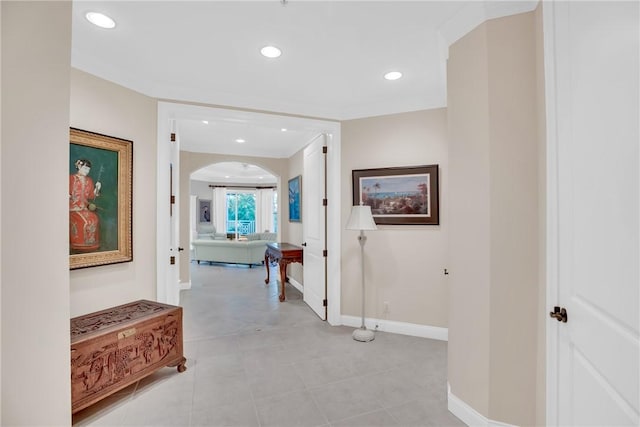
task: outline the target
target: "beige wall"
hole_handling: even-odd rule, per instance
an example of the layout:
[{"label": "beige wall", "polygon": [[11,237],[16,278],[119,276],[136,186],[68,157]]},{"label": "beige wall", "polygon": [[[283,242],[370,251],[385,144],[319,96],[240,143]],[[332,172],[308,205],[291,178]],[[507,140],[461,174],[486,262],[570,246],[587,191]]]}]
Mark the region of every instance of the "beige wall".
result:
[{"label": "beige wall", "polygon": [[68,200],[68,174],[63,166],[69,162],[69,86],[71,31],[71,2],[4,2],[0,3],[2,10],[2,144],[1,148],[2,218],[1,228],[2,340],[2,425],[71,425],[69,343]]},{"label": "beige wall", "polygon": [[157,108],[156,100],[81,71],[71,69],[71,105],[70,122],[73,127],[133,141],[133,262],[95,267],[71,271],[71,317],[139,299],[156,299],[156,218]]},{"label": "beige wall", "polygon": [[546,157],[547,153],[546,146],[546,119],[545,96],[543,19],[542,15],[543,3],[541,2],[534,12],[534,23],[536,58],[535,64],[536,70],[536,100],[538,164],[538,257],[539,267],[538,271],[537,340],[537,367],[536,390],[536,418],[535,425],[541,426],[546,424],[546,324],[548,320],[546,316],[546,235],[546,199],[547,195],[546,188]]},{"label": "beige wall", "polygon": [[454,394],[476,410],[486,416],[489,411],[488,386],[489,382],[490,310],[490,269],[489,244],[490,234],[489,179],[490,157],[487,47],[486,26],[482,25],[451,46],[447,68],[449,145],[450,222],[451,226],[448,260],[450,292],[448,362],[448,379]]},{"label": "beige wall", "polygon": [[451,222],[450,256],[451,276],[451,302],[449,356],[449,380],[453,394],[491,420],[520,425],[535,425],[538,373],[538,301],[540,284],[539,237],[542,233],[539,204],[540,143],[538,113],[538,70],[536,47],[536,20],[534,12],[488,21],[451,46],[448,67],[448,105],[450,138]]},{"label": "beige wall", "polygon": [[[280,179],[280,186],[278,190],[278,204],[279,230],[280,238],[285,242],[288,238],[288,231],[286,226],[288,217],[287,207],[283,207],[283,192],[282,188],[286,188],[288,169],[288,159],[241,156],[199,153],[180,151],[180,175],[179,182],[180,190],[179,204],[181,221],[179,226],[180,242],[181,247],[188,248],[190,236],[189,221],[190,174],[195,171],[209,165],[222,162],[239,162],[256,165],[264,169]],[[190,282],[189,261],[189,251],[182,251],[180,255],[180,282],[185,283]]]},{"label": "beige wall", "polygon": [[[382,225],[375,231],[368,232],[365,248],[366,317],[432,326],[447,327],[449,293],[443,270],[447,266],[445,260],[448,224],[448,163],[446,125],[446,109],[437,109],[346,121],[342,122],[342,153],[341,188],[342,222],[344,229],[352,204],[352,170],[357,169],[438,164],[440,171],[440,225],[430,226],[416,226]],[[346,230],[342,233],[341,253],[342,315],[361,316],[360,248],[357,239],[358,232]],[[388,313],[384,309],[384,301],[389,303]]]}]

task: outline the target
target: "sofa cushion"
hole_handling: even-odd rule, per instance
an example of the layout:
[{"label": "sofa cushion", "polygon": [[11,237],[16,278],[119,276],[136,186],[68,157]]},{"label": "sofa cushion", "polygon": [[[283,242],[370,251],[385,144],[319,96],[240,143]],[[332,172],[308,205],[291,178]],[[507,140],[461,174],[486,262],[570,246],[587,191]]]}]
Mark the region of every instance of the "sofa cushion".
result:
[{"label": "sofa cushion", "polygon": [[249,241],[261,240],[261,236],[260,233],[252,233],[247,235],[246,234],[246,239]]},{"label": "sofa cushion", "polygon": [[260,233],[260,240],[276,241],[276,233],[266,232],[262,233]]}]

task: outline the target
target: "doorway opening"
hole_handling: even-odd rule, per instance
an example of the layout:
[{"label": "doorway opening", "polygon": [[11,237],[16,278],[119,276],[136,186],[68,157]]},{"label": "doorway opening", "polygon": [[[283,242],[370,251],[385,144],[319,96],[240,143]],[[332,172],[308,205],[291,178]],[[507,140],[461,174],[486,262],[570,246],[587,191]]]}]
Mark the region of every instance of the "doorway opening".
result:
[{"label": "doorway opening", "polygon": [[[270,168],[278,171],[278,186],[281,192],[288,179],[301,173],[290,165],[302,160],[296,156],[309,142],[320,134],[327,135],[327,197],[329,201],[327,212],[327,277],[329,285],[327,289],[327,321],[333,325],[342,324],[340,309],[340,291],[341,287],[340,256],[341,217],[340,196],[341,179],[340,160],[340,122],[333,121],[183,104],[168,102],[158,102],[158,138],[157,257],[157,299],[162,302],[179,304],[179,291],[185,279],[181,271],[190,264],[187,251],[181,252],[178,262],[170,265],[167,261],[169,255],[177,253],[182,249],[177,247],[190,241],[189,222],[181,221],[178,229],[170,227],[171,217],[165,200],[174,199],[182,218],[188,217],[190,208],[189,185],[190,174],[213,162],[236,161],[269,165],[277,161],[285,163],[283,167]],[[286,242],[295,226],[283,219],[287,198],[279,197],[276,202],[278,219],[277,224],[278,239]],[[170,181],[167,170],[160,165],[173,164],[175,177]],[[180,280],[172,280],[172,269],[180,270]],[[172,158],[172,147],[180,146]],[[171,142],[170,137],[174,131],[175,142]],[[216,134],[207,132],[217,130]]]}]

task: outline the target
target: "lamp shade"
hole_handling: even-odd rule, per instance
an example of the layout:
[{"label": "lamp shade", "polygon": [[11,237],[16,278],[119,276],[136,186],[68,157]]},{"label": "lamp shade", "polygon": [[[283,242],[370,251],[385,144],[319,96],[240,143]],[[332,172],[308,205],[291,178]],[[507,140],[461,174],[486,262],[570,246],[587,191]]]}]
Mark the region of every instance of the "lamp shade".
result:
[{"label": "lamp shade", "polygon": [[347,222],[346,229],[353,230],[376,230],[377,228],[372,215],[370,206],[362,205],[352,206],[350,216]]}]

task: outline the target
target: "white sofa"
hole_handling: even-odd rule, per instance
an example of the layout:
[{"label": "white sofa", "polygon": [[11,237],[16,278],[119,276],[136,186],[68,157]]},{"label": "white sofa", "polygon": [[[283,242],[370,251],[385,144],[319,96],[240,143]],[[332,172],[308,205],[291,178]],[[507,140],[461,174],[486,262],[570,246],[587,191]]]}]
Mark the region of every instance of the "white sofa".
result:
[{"label": "white sofa", "polygon": [[211,238],[203,238],[192,241],[192,245],[194,249],[193,259],[199,263],[202,261],[243,264],[247,264],[251,267],[254,264],[259,264],[263,262],[266,248],[266,243],[276,241],[276,233],[255,233],[246,236],[247,240],[223,240]]},{"label": "white sofa", "polygon": [[217,232],[214,225],[206,224],[198,224],[196,230],[195,237],[194,235],[193,240],[200,239],[207,239],[224,240],[228,239],[226,233],[221,233]]}]

